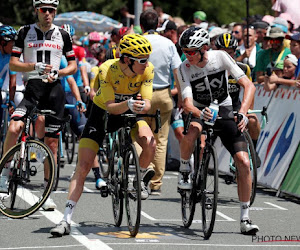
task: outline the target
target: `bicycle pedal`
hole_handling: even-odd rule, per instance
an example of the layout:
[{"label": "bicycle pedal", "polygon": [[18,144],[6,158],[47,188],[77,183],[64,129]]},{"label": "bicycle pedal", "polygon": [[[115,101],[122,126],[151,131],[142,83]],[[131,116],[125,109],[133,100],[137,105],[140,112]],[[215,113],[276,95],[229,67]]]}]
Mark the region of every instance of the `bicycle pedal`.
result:
[{"label": "bicycle pedal", "polygon": [[102,186],[104,187],[101,187],[100,191],[101,197],[106,198],[107,197],[109,192],[108,191],[108,187],[106,186]]}]

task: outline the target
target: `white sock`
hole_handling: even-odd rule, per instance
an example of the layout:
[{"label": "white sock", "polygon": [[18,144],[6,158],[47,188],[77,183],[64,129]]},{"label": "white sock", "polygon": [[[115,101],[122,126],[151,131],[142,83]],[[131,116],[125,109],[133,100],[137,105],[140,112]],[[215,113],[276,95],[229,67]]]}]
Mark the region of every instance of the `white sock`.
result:
[{"label": "white sock", "polygon": [[66,206],[63,219],[64,220],[68,223],[71,224],[71,220],[73,212],[77,202],[75,202],[71,200],[67,200]]},{"label": "white sock", "polygon": [[189,160],[185,160],[181,158],[180,159],[180,166],[179,171],[182,172],[189,172],[191,171],[189,163]]},{"label": "white sock", "polygon": [[240,202],[241,213],[240,218],[242,220],[249,220],[250,201],[246,202]]}]

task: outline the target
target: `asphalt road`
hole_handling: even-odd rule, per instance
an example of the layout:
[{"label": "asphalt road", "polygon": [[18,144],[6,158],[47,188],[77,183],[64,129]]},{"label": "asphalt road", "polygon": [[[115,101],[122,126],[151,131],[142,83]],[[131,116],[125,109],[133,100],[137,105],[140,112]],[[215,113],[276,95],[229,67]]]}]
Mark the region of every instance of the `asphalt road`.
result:
[{"label": "asphalt road", "polygon": [[126,224],[126,215],[124,215],[122,224],[120,228],[114,226],[111,197],[103,198],[95,188],[92,172],[90,173],[85,184],[84,192],[76,208],[74,215],[71,235],[60,238],[53,238],[49,232],[52,227],[61,220],[63,215],[69,181],[69,177],[74,169],[75,165],[71,164],[62,169],[58,190],[51,195],[58,207],[54,212],[46,212],[42,210],[27,218],[18,220],[13,220],[0,215],[0,249],[112,249],[141,249],[145,250],[166,249],[210,249],[241,249],[252,249],[258,247],[262,249],[283,249],[287,248],[300,249],[300,201],[298,200],[277,197],[274,190],[259,188],[255,202],[251,208],[250,215],[252,221],[260,227],[260,232],[255,236],[245,236],[240,234],[239,221],[240,206],[237,197],[236,184],[226,185],[223,178],[219,178],[219,196],[217,216],[214,231],[209,240],[204,240],[201,228],[201,212],[200,205],[197,206],[194,221],[189,229],[184,228],[181,219],[180,197],[177,191],[177,172],[167,171],[164,177],[161,196],[150,196],[148,200],[142,201],[142,214],[140,232],[135,238],[130,238]]}]

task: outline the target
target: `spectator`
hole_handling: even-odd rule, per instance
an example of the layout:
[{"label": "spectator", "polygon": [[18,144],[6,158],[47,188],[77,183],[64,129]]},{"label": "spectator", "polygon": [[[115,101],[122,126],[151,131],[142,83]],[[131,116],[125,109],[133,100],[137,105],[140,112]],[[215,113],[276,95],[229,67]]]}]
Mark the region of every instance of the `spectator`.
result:
[{"label": "spectator", "polygon": [[193,15],[194,22],[193,25],[206,29],[208,28],[208,23],[206,22],[206,18],[207,16],[205,12],[201,11],[196,11]]},{"label": "spectator", "polygon": [[160,6],[156,6],[158,7],[155,7],[155,10],[158,14],[159,19],[158,20],[158,27],[159,27],[167,20],[172,20],[172,17],[168,14],[164,13],[162,8]]},{"label": "spectator", "polygon": [[268,91],[276,90],[279,85],[284,85],[291,86],[300,87],[299,82],[295,80],[295,71],[298,64],[298,60],[296,56],[292,54],[288,54],[285,58],[284,60],[283,71],[282,76],[280,76],[274,72],[273,72],[271,76],[265,76],[264,81],[264,88],[267,92]]},{"label": "spectator", "polygon": [[276,27],[272,27],[268,32],[265,38],[269,41],[271,48],[270,48],[266,50],[262,50],[258,55],[257,61],[256,64],[256,79],[258,83],[263,83],[264,81],[264,76],[267,71],[268,67],[270,71],[275,65],[275,64],[284,59],[286,55],[290,54],[291,53],[289,48],[284,48],[283,45],[283,40],[285,36],[283,32],[280,28]]},{"label": "spectator", "polygon": [[288,0],[290,1],[284,0],[277,0],[272,7],[272,11],[273,9],[275,13],[274,15],[278,17],[280,13],[288,13],[291,17],[295,25],[295,27],[298,27],[300,24],[300,18],[299,14],[300,8],[300,1],[298,0]]},{"label": "spectator", "polygon": [[[255,26],[250,25],[248,29],[248,33],[247,31],[247,27],[246,26],[243,30],[243,43],[236,52],[236,61],[245,63],[245,64],[249,65],[250,68],[252,72],[252,78],[255,79],[255,70],[253,70],[255,67],[258,53],[261,49],[261,47],[256,43],[257,37],[256,31],[254,27]],[[248,46],[247,43],[247,34],[248,36]]]},{"label": "spectator", "polygon": [[264,39],[266,35],[269,24],[267,22],[261,21],[257,21],[252,24],[254,27],[256,31],[257,38],[256,43],[258,43],[262,49],[268,49],[269,47],[268,41],[265,39]]},{"label": "spectator", "polygon": [[[155,174],[151,181],[150,186],[152,195],[160,195],[161,192],[162,180],[165,170],[166,154],[171,114],[173,107],[173,105],[170,87],[171,77],[171,70],[172,70],[177,83],[177,69],[181,62],[175,46],[170,40],[162,36],[160,36],[154,32],[158,25],[158,15],[156,11],[150,9],[142,13],[140,17],[140,22],[142,30],[145,32],[145,36],[151,43],[153,51],[149,58],[150,61],[154,66],[153,94],[149,113],[155,113],[157,109],[160,109],[161,115],[161,122],[162,126],[160,131],[156,134],[154,134],[157,145],[154,159],[150,165],[155,170]],[[148,123],[152,129],[155,129],[155,121],[152,119],[148,119]]]},{"label": "spectator", "polygon": [[243,43],[243,25],[241,23],[237,23],[235,24],[234,24],[232,32],[233,36],[237,39],[238,43],[238,50],[239,48]]},{"label": "spectator", "polygon": [[209,31],[210,43],[210,47],[212,50],[216,50],[218,48],[215,45],[215,41],[218,36],[225,32],[225,30],[220,27],[214,27]]},{"label": "spectator", "polygon": [[290,14],[286,13],[282,13],[278,16],[281,18],[287,21],[288,23],[288,30],[287,34],[289,34],[289,35],[293,33],[294,27],[294,22],[291,17]]},{"label": "spectator", "polygon": [[298,63],[295,72],[295,79],[299,80],[300,78],[299,74],[300,72],[300,33],[297,33],[291,36],[287,35],[286,38],[290,40],[291,40],[291,53],[295,55],[298,59]]},{"label": "spectator", "polygon": [[156,31],[159,32],[160,32],[160,34],[169,39],[175,44],[176,44],[178,40],[177,33],[177,28],[176,23],[170,20],[166,20],[161,27],[157,28]]},{"label": "spectator", "polygon": [[121,22],[125,27],[129,27],[134,24],[134,18],[135,16],[129,13],[128,7],[125,6],[120,9],[121,18]]},{"label": "spectator", "polygon": [[[288,22],[284,19],[280,17],[276,17],[271,25],[271,27],[278,27],[283,31],[285,35],[288,34],[289,34],[288,31]],[[285,39],[284,40],[284,47],[285,47],[289,48],[290,46],[290,41]]]},{"label": "spectator", "polygon": [[145,1],[143,4],[143,11],[147,10],[148,9],[153,9],[153,5],[152,2],[148,1]]},{"label": "spectator", "polygon": [[[177,37],[179,38],[184,30],[188,28],[188,26],[186,25],[181,25],[183,26],[179,26],[177,30]],[[178,41],[175,45],[177,49],[177,51],[180,57],[183,55],[182,49],[181,48],[178,43]]]}]

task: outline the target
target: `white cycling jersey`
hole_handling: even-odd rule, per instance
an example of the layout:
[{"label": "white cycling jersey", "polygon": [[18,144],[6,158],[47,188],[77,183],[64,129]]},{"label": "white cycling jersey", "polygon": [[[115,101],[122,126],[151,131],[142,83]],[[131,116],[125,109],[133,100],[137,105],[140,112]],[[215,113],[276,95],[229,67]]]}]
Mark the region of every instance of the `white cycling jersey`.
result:
[{"label": "white cycling jersey", "polygon": [[246,76],[239,66],[236,63],[225,51],[217,50],[208,51],[208,63],[202,68],[192,65],[186,59],[180,66],[178,72],[178,78],[181,89],[183,100],[188,97],[192,98],[195,106],[201,108],[208,106],[213,100],[217,99],[220,106],[228,106],[232,105],[232,100],[229,94],[228,85],[228,73],[237,80],[236,81]]},{"label": "white cycling jersey", "polygon": [[[12,56],[20,57],[23,52],[24,62],[29,63],[35,63],[40,62],[52,65],[54,70],[59,70],[61,59],[63,54],[66,56],[67,60],[75,60],[75,56],[74,52],[72,48],[72,41],[70,36],[68,32],[61,28],[53,24],[50,29],[46,32],[42,32],[35,22],[35,24],[28,25],[21,27],[18,34],[18,38],[15,43],[15,46],[13,47]],[[26,73],[28,80],[33,79],[42,79],[43,77],[36,70]]]}]

